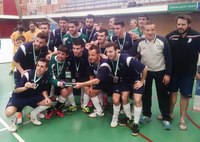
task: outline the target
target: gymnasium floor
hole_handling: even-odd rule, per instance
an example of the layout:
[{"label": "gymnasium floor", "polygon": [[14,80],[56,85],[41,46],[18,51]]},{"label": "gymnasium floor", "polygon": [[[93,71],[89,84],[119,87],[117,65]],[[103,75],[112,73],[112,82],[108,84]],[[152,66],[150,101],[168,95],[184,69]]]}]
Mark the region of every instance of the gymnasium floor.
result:
[{"label": "gymnasium floor", "polygon": [[[160,114],[156,97],[155,86],[153,90],[152,107],[153,116],[152,114],[152,121],[151,121],[144,125],[140,124],[140,133],[137,137],[131,136],[131,130],[132,124],[128,126],[118,126],[115,128],[111,128],[110,124],[112,117],[112,106],[107,106],[105,110],[105,117],[95,118],[90,118],[84,114],[81,110],[80,105],[77,111],[70,115],[65,114],[64,118],[60,118],[53,114],[52,119],[49,120],[41,119],[42,125],[40,126],[35,126],[30,122],[26,116],[27,113],[32,110],[30,107],[26,107],[23,111],[24,115],[23,124],[18,125],[18,129],[16,133],[10,133],[8,129],[9,121],[4,117],[4,113],[5,107],[9,98],[9,93],[13,90],[14,86],[13,75],[9,76],[8,74],[10,70],[11,64],[9,63],[0,64],[0,105],[0,136],[1,142],[15,142],[19,141],[34,142],[66,142],[104,142],[124,142],[128,141],[147,142],[147,141],[152,142],[200,142],[200,111],[192,110],[193,106],[194,98],[190,99],[189,108],[187,112],[186,122],[188,126],[188,131],[183,131],[179,129],[180,107],[178,98],[177,104],[174,111],[174,119],[171,121],[172,127],[171,131],[164,130],[163,126],[160,120],[157,120],[156,117]],[[79,103],[80,101],[80,97],[76,95],[76,102]],[[124,115],[120,115],[120,118],[124,118]]]}]

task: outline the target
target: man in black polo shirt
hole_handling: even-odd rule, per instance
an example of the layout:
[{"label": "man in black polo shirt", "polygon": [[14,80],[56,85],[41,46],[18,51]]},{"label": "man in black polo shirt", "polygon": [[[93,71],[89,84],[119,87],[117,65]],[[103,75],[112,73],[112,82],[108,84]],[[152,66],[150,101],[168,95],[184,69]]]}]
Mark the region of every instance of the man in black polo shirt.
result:
[{"label": "man in black polo shirt", "polygon": [[177,93],[180,89],[181,96],[180,103],[180,122],[179,126],[181,130],[186,130],[187,126],[185,122],[185,116],[189,101],[189,100],[192,96],[192,93],[194,80],[196,73],[197,67],[198,55],[200,51],[200,33],[196,31],[191,29],[191,17],[188,15],[183,14],[185,15],[180,15],[176,17],[177,30],[170,33],[166,36],[167,40],[168,40],[170,45],[172,56],[172,69],[171,80],[169,84],[169,91],[171,94],[171,98],[170,115],[172,119],[173,117],[173,112],[174,106],[177,100]]}]

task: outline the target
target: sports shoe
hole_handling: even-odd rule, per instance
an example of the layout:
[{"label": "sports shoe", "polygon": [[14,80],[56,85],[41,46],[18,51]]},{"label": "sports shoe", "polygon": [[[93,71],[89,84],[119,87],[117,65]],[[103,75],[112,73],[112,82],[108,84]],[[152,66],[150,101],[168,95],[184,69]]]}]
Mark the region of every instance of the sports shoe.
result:
[{"label": "sports shoe", "polygon": [[163,123],[164,127],[164,129],[169,130],[171,130],[171,125],[169,121],[164,120],[162,123]]},{"label": "sports shoe", "polygon": [[21,124],[22,123],[22,119],[23,113],[21,112],[20,111],[17,115],[17,124]]},{"label": "sports shoe", "polygon": [[87,106],[89,107],[93,106],[92,100],[90,98],[90,101],[89,101]]},{"label": "sports shoe", "polygon": [[52,115],[54,112],[53,110],[49,111],[47,109],[47,112],[45,116],[45,119],[50,119]]},{"label": "sports shoe", "polygon": [[90,109],[87,105],[85,108],[82,108],[82,111],[85,112],[86,115],[89,116],[91,114]]},{"label": "sports shoe", "polygon": [[118,118],[114,117],[113,116],[110,126],[113,128],[117,127],[118,123]]},{"label": "sports shoe", "polygon": [[130,120],[127,116],[125,119],[124,117],[124,119],[120,121],[119,125],[122,126],[124,126],[128,124],[133,123],[133,119]]},{"label": "sports shoe", "polygon": [[153,119],[150,118],[152,117],[144,116],[140,119],[140,123],[145,124]]},{"label": "sports shoe", "polygon": [[119,112],[119,114],[124,114],[125,113],[123,107]]},{"label": "sports shoe", "polygon": [[103,103],[104,105],[108,105],[107,96],[103,96]]},{"label": "sports shoe", "polygon": [[11,120],[11,123],[9,125],[10,129],[9,127],[9,131],[13,133],[17,131],[17,126],[16,121],[18,120],[13,119],[15,120]]},{"label": "sports shoe", "polygon": [[59,110],[55,109],[54,112],[60,117],[64,117],[64,112],[63,114],[62,110]]},{"label": "sports shoe", "polygon": [[9,73],[9,75],[12,75],[14,72],[11,70]]},{"label": "sports shoe", "polygon": [[36,116],[31,116],[30,112],[27,116],[27,117],[32,119],[30,119],[34,125],[38,126],[42,124],[37,118]]},{"label": "sports shoe", "polygon": [[102,110],[101,112],[97,112],[97,111],[90,114],[89,117],[93,118],[96,117],[103,117],[104,115],[104,111]]},{"label": "sports shoe", "polygon": [[139,128],[138,124],[134,123],[132,129],[132,134],[133,136],[137,136],[139,133]]},{"label": "sports shoe", "polygon": [[39,118],[45,118],[45,115],[41,112],[38,114]]},{"label": "sports shoe", "polygon": [[77,110],[77,106],[74,106],[74,107],[71,105],[70,105],[67,110],[66,112],[67,114],[71,114],[75,111]]},{"label": "sports shoe", "polygon": [[71,105],[69,101],[68,100],[65,104],[66,107],[69,107]]}]

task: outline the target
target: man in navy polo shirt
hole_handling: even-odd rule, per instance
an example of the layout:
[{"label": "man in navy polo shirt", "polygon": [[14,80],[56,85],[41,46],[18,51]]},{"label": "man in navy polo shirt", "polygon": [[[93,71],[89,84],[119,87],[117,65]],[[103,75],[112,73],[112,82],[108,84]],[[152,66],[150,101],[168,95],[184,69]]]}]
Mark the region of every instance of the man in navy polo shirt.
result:
[{"label": "man in navy polo shirt", "polygon": [[146,78],[147,72],[147,66],[146,66],[133,58],[129,55],[125,53],[119,53],[118,45],[113,42],[111,42],[106,45],[106,53],[108,57],[112,62],[113,72],[114,75],[113,80],[114,85],[113,90],[113,109],[114,111],[112,120],[111,125],[111,127],[116,127],[118,124],[118,117],[120,109],[121,104],[120,102],[120,98],[122,98],[122,103],[124,110],[125,113],[127,117],[123,120],[120,123],[121,126],[125,126],[125,125],[133,122],[132,115],[130,109],[129,96],[130,92],[133,88],[134,107],[134,121],[132,131],[132,135],[136,136],[139,132],[139,128],[138,124],[140,116],[142,109],[142,105],[141,101],[144,88],[144,83]]},{"label": "man in navy polo shirt", "polygon": [[115,35],[111,36],[109,40],[110,41],[112,41],[118,44],[118,48],[121,50],[128,50],[133,46],[133,42],[132,39],[129,34],[124,31],[124,26],[125,26],[123,21],[116,21],[114,24],[114,31]]},{"label": "man in navy polo shirt", "polygon": [[90,61],[88,71],[90,80],[82,83],[74,83],[77,85],[73,88],[79,88],[83,86],[86,86],[88,89],[86,91],[89,96],[90,96],[94,106],[96,110],[95,112],[90,114],[89,117],[96,117],[100,116],[100,117],[104,116],[104,112],[101,107],[99,103],[99,98],[98,100],[97,94],[102,91],[108,92],[112,87],[112,79],[110,75],[112,71],[110,65],[111,64],[108,59],[103,59],[100,55],[99,48],[93,45],[89,48],[88,54],[89,52],[89,59]]},{"label": "man in navy polo shirt", "polygon": [[5,116],[11,119],[10,129],[11,133],[17,131],[17,127],[16,122],[17,124],[17,118],[15,115],[16,112],[21,112],[24,107],[28,105],[36,109],[34,109],[34,110],[29,113],[27,117],[31,119],[32,123],[35,125],[41,125],[42,123],[38,120],[36,116],[42,111],[46,109],[51,106],[52,103],[48,96],[48,88],[47,84],[48,80],[48,75],[47,71],[48,67],[48,62],[45,58],[40,58],[37,63],[36,68],[36,70],[31,70],[25,73],[23,76],[20,81],[18,81],[12,94],[11,95],[5,111]]},{"label": "man in navy polo shirt", "polygon": [[177,100],[177,93],[180,89],[181,96],[180,103],[180,122],[179,126],[181,130],[186,130],[187,126],[185,122],[185,116],[189,101],[189,100],[192,96],[193,86],[195,75],[196,75],[197,67],[198,56],[200,51],[200,33],[192,29],[191,30],[191,25],[192,21],[190,16],[183,14],[185,15],[180,15],[176,17],[177,30],[174,31],[168,34],[166,37],[169,43],[171,49],[172,57],[172,71],[171,80],[169,84],[169,91],[171,94],[171,98],[170,115],[172,119],[173,117],[173,110]]}]

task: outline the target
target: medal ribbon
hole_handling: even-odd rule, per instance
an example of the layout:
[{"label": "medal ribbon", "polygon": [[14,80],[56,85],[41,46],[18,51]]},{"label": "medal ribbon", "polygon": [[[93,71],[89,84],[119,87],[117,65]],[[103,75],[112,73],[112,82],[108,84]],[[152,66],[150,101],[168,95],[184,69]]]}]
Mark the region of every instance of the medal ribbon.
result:
[{"label": "medal ribbon", "polygon": [[[88,39],[89,42],[94,31],[94,29],[93,29]],[[88,37],[88,30],[86,28],[86,34]]]},{"label": "medal ribbon", "polygon": [[36,71],[35,69],[34,79],[34,83],[37,83],[42,77],[43,76],[39,77],[36,81]]},{"label": "medal ribbon", "polygon": [[119,41],[118,36],[117,38],[120,49],[120,50],[124,50],[123,49],[125,42],[126,37],[126,33],[124,31],[124,36],[122,45],[122,49],[121,46],[121,45]]},{"label": "medal ribbon", "polygon": [[[65,63],[65,59],[62,65],[60,72],[59,69],[58,61],[57,62],[57,76],[58,78],[61,73]],[[57,59],[58,60],[58,57]]]},{"label": "medal ribbon", "polygon": [[78,65],[77,65],[75,56],[74,55],[75,63],[76,71],[78,72],[80,66],[81,58],[80,56],[80,60]]},{"label": "medal ribbon", "polygon": [[[117,75],[117,71],[119,62],[120,55],[118,55],[118,57],[115,70],[114,75],[115,77]],[[114,68],[114,64],[112,60],[113,69]]]},{"label": "medal ribbon", "polygon": [[35,44],[33,42],[33,53],[35,66],[37,64],[37,60],[38,60],[41,53],[41,48],[39,54],[36,60],[35,50],[34,46],[35,48]]},{"label": "medal ribbon", "polygon": [[30,31],[32,39],[33,40],[34,39],[35,31],[34,31],[33,35],[31,31]]}]

